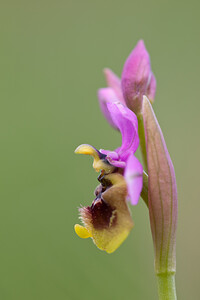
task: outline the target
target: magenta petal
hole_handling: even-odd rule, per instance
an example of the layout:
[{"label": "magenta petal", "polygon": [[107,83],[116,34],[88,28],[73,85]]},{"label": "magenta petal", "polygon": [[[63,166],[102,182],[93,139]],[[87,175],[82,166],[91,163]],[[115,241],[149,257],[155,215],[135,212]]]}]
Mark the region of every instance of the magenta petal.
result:
[{"label": "magenta petal", "polygon": [[126,104],[132,110],[137,114],[141,112],[142,106],[142,101],[143,95],[151,94],[154,99],[155,91],[155,79],[152,83],[153,89],[151,90],[149,86],[151,82],[152,73],[151,69],[150,58],[148,53],[142,40],[140,40],[129,56],[125,63],[122,74],[122,89]]},{"label": "magenta petal", "polygon": [[128,194],[130,198],[130,201],[132,205],[137,205],[137,204],[139,200],[140,194],[142,190],[143,182],[143,168],[141,164],[137,158],[133,155],[130,155],[127,161],[127,166],[126,164],[125,172],[124,176],[127,183],[128,190]]},{"label": "magenta petal", "polygon": [[124,161],[121,161],[119,160],[120,158],[118,153],[113,151],[111,151],[107,154],[106,158],[110,164],[111,164],[116,167],[121,168],[125,168],[126,164]]},{"label": "magenta petal", "polygon": [[134,153],[137,149],[139,144],[138,129],[138,123],[136,115],[130,110],[126,107],[119,103],[107,103],[107,107],[109,112],[112,117],[112,120],[115,125],[120,131],[122,135],[122,146],[114,151],[119,154],[120,160],[125,161],[127,161],[126,160],[130,153]]},{"label": "magenta petal", "polygon": [[117,154],[115,151],[109,151],[111,152],[107,153],[107,158],[111,159],[112,160],[118,160],[119,158],[118,152]]},{"label": "magenta petal", "polygon": [[107,107],[107,103],[110,102],[117,102],[119,101],[113,89],[111,88],[102,88],[98,90],[98,97],[101,110],[105,118],[106,118],[110,125],[116,129],[118,129],[114,123],[112,119],[111,115]]},{"label": "magenta petal", "polygon": [[112,165],[118,168],[125,168],[126,164],[126,162],[118,160],[120,159],[120,158],[117,152],[108,150],[100,149],[99,152],[105,155],[106,155],[106,160]]},{"label": "magenta petal", "polygon": [[125,102],[121,88],[121,81],[119,77],[111,70],[107,68],[105,70],[104,68],[104,73],[108,87],[112,88],[114,91],[118,99],[121,103],[125,105]]},{"label": "magenta petal", "polygon": [[124,169],[126,165],[127,164],[123,161],[114,160],[108,157],[106,158],[109,163],[113,166],[115,167]]}]

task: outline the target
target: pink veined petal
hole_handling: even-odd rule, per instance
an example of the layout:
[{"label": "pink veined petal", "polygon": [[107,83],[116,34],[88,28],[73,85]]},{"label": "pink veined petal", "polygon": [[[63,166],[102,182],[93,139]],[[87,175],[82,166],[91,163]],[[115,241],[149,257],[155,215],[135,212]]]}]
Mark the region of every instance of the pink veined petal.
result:
[{"label": "pink veined petal", "polygon": [[116,126],[111,117],[110,112],[107,107],[107,103],[110,102],[115,102],[119,101],[113,89],[111,88],[102,88],[98,90],[98,97],[101,110],[104,116],[107,120],[111,126],[118,130],[117,126]]},{"label": "pink veined petal", "polygon": [[137,158],[133,155],[131,154],[128,159],[127,162],[124,175],[127,184],[128,190],[128,194],[130,198],[130,201],[132,205],[137,205],[139,200],[140,194],[142,190],[143,182],[143,168],[141,164]]},{"label": "pink veined petal", "polygon": [[108,87],[112,88],[114,91],[118,99],[122,104],[126,105],[125,102],[122,91],[121,86],[121,81],[119,77],[111,70],[107,68],[105,68],[104,71],[104,73]]},{"label": "pink veined petal", "polygon": [[107,107],[109,112],[112,117],[112,120],[115,125],[120,131],[122,135],[122,143],[121,147],[115,150],[119,155],[121,161],[126,161],[126,160],[130,153],[134,153],[137,149],[139,144],[138,129],[138,123],[136,115],[130,110],[126,107],[119,103],[107,103]]}]

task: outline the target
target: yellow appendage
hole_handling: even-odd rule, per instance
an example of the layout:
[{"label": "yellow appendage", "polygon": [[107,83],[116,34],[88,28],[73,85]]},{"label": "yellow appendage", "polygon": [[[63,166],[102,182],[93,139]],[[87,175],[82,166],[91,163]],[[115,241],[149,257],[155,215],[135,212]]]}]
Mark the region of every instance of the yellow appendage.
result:
[{"label": "yellow appendage", "polygon": [[93,236],[90,234],[90,233],[85,227],[78,224],[77,223],[74,227],[76,234],[81,238],[88,238]]}]

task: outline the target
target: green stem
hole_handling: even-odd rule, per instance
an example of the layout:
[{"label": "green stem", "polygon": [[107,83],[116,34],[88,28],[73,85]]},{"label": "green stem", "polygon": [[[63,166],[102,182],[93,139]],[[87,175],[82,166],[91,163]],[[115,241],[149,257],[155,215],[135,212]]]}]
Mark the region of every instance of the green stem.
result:
[{"label": "green stem", "polygon": [[176,292],[175,279],[175,274],[173,273],[167,273],[163,274],[157,274],[158,291],[159,299],[160,300],[177,300]]},{"label": "green stem", "polygon": [[146,172],[144,170],[143,173],[143,186],[141,194],[141,196],[148,208],[148,176]]},{"label": "green stem", "polygon": [[142,156],[144,163],[144,168],[146,172],[147,170],[147,155],[146,151],[145,134],[144,125],[143,121],[143,117],[142,113],[141,113],[137,115],[138,121],[138,131],[139,135],[140,145]]}]

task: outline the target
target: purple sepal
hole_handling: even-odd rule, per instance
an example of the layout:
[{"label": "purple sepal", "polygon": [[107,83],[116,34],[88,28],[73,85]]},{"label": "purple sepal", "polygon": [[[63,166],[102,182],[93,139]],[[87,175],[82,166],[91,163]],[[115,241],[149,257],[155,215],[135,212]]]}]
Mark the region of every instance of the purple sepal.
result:
[{"label": "purple sepal", "polygon": [[150,58],[148,53],[145,47],[143,40],[140,40],[129,56],[125,63],[122,74],[122,81],[121,81],[124,98],[127,106],[137,114],[141,112],[143,95],[147,96],[153,101],[155,96],[156,84],[155,78],[151,70]]}]

